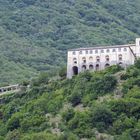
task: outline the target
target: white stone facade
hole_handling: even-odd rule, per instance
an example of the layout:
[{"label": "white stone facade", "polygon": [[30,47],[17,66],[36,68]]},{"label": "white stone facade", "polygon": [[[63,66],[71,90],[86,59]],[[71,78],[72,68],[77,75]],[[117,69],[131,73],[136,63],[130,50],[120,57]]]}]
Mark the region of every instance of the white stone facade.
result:
[{"label": "white stone facade", "polygon": [[72,49],[68,51],[67,62],[67,78],[72,78],[73,75],[77,75],[77,74],[86,70],[96,71],[98,70],[102,70],[109,66],[118,64],[124,67],[134,64],[135,58],[136,57],[140,57],[140,38],[137,38],[135,44],[122,45],[110,46],[105,46],[88,48],[84,48]]}]

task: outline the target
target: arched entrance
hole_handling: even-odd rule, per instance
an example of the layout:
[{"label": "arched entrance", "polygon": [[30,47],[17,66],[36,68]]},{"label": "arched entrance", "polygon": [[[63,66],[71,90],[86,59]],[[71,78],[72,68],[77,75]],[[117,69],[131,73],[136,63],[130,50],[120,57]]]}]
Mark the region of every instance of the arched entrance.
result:
[{"label": "arched entrance", "polygon": [[78,75],[78,68],[79,67],[75,66],[71,69],[73,69],[73,75]]},{"label": "arched entrance", "polygon": [[89,61],[92,62],[93,61],[93,57],[91,57],[93,56],[89,57]]},{"label": "arched entrance", "polygon": [[86,63],[86,58],[84,56],[82,59],[83,63]]},{"label": "arched entrance", "polygon": [[98,71],[100,67],[99,64],[95,64],[97,65],[95,67],[96,71]]},{"label": "arched entrance", "polygon": [[96,58],[96,62],[100,62],[100,57],[98,55]]},{"label": "arched entrance", "polygon": [[120,61],[119,66],[123,67],[123,63],[121,62]]},{"label": "arched entrance", "polygon": [[122,54],[120,54],[118,55],[119,61],[122,61]]},{"label": "arched entrance", "polygon": [[77,64],[77,59],[75,57],[73,60],[74,64]]},{"label": "arched entrance", "polygon": [[89,65],[89,70],[93,70],[93,68],[94,68],[92,64]]},{"label": "arched entrance", "polygon": [[83,65],[82,67],[82,71],[85,71],[86,69],[86,65]]},{"label": "arched entrance", "polygon": [[105,58],[108,63],[109,60],[109,55],[106,55]]},{"label": "arched entrance", "polygon": [[107,63],[106,65],[105,63],[105,68],[109,67],[111,65]]}]

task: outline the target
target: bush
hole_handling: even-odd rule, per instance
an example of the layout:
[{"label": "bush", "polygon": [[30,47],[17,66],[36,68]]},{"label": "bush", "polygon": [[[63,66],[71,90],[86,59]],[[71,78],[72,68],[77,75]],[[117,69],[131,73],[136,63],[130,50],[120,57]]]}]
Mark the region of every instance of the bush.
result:
[{"label": "bush", "polygon": [[13,131],[11,130],[18,129],[20,126],[20,120],[22,116],[22,115],[18,113],[16,114],[15,114],[8,120],[7,125],[7,129]]},{"label": "bush", "polygon": [[92,126],[97,128],[100,132],[104,132],[105,131],[111,126],[112,126],[114,115],[114,114],[110,109],[103,105],[102,105],[95,107],[92,112],[91,116],[91,120]]},{"label": "bush", "polygon": [[136,68],[140,69],[140,59],[138,59],[134,62],[136,63],[134,64]]},{"label": "bush", "polygon": [[19,131],[17,130],[13,130],[15,131],[9,131],[7,135],[6,136],[5,140],[20,140],[21,139],[21,135]]},{"label": "bush", "polygon": [[66,122],[70,121],[74,116],[75,114],[74,110],[72,108],[70,109],[66,110],[68,111],[63,112],[62,116],[65,121]]},{"label": "bush", "polygon": [[93,84],[93,88],[94,90],[97,94],[104,95],[105,93],[109,93],[113,91],[115,88],[117,84],[117,81],[115,77],[113,76],[106,75],[100,78],[95,80]]}]

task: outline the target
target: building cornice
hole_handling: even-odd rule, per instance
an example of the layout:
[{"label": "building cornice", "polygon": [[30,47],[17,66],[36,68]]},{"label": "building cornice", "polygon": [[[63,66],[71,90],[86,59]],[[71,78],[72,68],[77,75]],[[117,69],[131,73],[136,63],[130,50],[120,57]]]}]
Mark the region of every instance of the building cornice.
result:
[{"label": "building cornice", "polygon": [[67,51],[76,51],[89,50],[103,49],[119,48],[123,48],[128,47],[136,46],[136,44],[128,44],[124,45],[120,45],[106,46],[97,46],[93,47],[81,48],[70,49]]}]

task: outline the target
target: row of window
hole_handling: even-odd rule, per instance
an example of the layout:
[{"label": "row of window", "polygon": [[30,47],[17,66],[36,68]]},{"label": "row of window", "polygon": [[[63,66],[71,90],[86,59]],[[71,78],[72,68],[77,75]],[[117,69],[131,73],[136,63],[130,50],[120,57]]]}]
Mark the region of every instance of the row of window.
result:
[{"label": "row of window", "polygon": [[[85,65],[82,65],[81,69],[82,67],[82,71],[89,70],[96,70],[96,71],[100,70],[100,65],[98,64],[94,65],[90,64],[89,66]],[[74,66],[73,69],[73,74],[76,75],[78,74],[78,70],[79,71],[77,66]],[[103,66],[106,68],[110,66],[110,65],[111,64],[107,63]],[[118,64],[118,65],[123,66],[123,63],[121,62],[119,63]]]},{"label": "row of window", "polygon": [[[119,61],[120,61],[124,60],[122,58],[122,54],[119,54],[118,57]],[[110,61],[110,57],[107,55],[106,54],[105,59],[106,61]],[[96,58],[96,62],[100,62],[100,56],[97,56]],[[82,59],[83,63],[86,63],[86,58],[84,56]],[[74,57],[73,61],[76,65],[77,63],[77,59],[75,58]],[[89,60],[92,61],[93,61],[93,57],[89,57]]]},{"label": "row of window", "polygon": [[[96,55],[97,54],[100,52],[100,53],[104,53],[107,52],[107,53],[111,52],[111,49],[105,49],[107,50],[101,49],[103,50],[98,51],[100,50],[94,50]],[[124,53],[125,51],[126,53],[127,49],[128,48],[121,48],[115,49],[116,48],[112,49],[112,52],[116,52],[118,49],[118,52],[121,52],[122,50],[123,49]],[[93,54],[93,50],[88,50],[84,51],[79,51],[79,54],[83,54],[85,51],[85,54]],[[76,55],[76,51],[73,51],[73,55]]]}]

